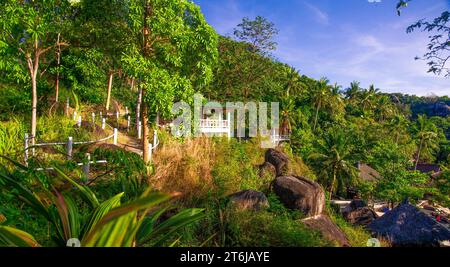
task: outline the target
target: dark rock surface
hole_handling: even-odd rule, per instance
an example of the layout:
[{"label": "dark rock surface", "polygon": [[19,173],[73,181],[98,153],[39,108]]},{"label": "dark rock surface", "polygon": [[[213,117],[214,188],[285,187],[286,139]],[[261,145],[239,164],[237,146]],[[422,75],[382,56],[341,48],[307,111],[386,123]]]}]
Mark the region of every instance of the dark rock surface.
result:
[{"label": "dark rock surface", "polygon": [[393,246],[439,246],[439,243],[446,240],[450,240],[450,228],[436,221],[433,217],[426,214],[413,205],[404,203],[389,211],[383,216],[368,225],[368,228],[374,233],[390,241]]},{"label": "dark rock surface", "polygon": [[330,241],[335,242],[340,246],[345,247],[351,247],[350,243],[347,237],[343,231],[326,215],[321,215],[309,218],[303,220],[303,223],[309,227],[322,233],[323,237]]},{"label": "dark rock surface", "polygon": [[289,161],[288,157],[283,153],[274,149],[268,149],[265,154],[265,162],[267,162],[275,166],[276,172],[276,177],[281,176],[288,175],[288,171]]},{"label": "dark rock surface", "polygon": [[324,191],[318,183],[302,177],[290,176],[281,176],[276,178],[273,184],[273,190],[277,195],[285,206],[291,209],[301,210],[306,216],[314,216],[322,214],[325,204],[325,196]]},{"label": "dark rock surface", "polygon": [[267,176],[275,178],[276,176],[276,170],[275,166],[268,162],[266,162],[259,166],[259,177],[262,177]]},{"label": "dark rock surface", "polygon": [[267,198],[263,193],[251,190],[245,190],[233,194],[229,196],[230,198],[230,203],[235,207],[240,210],[251,210],[258,211],[269,207],[269,203]]},{"label": "dark rock surface", "polygon": [[368,225],[377,219],[378,219],[378,216],[375,211],[367,207],[361,207],[363,208],[358,208],[354,210],[352,210],[348,212],[344,212],[343,215],[346,220],[347,221],[352,224],[357,225],[367,226]]}]

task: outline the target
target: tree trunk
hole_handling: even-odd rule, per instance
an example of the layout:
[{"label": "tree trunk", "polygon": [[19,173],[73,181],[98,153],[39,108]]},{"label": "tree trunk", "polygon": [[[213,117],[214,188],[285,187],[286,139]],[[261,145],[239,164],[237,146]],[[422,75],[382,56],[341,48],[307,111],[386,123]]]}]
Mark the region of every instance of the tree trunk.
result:
[{"label": "tree trunk", "polygon": [[319,102],[316,109],[315,119],[314,124],[313,131],[317,130],[316,129],[318,119],[318,115],[321,104],[320,100]]},{"label": "tree trunk", "polygon": [[57,69],[55,81],[55,102],[58,102],[59,98],[59,76],[60,76],[59,72],[61,53],[61,45],[59,44],[60,42],[60,33],[58,33],[57,43],[58,45],[57,54],[56,52],[57,60]]},{"label": "tree trunk", "polygon": [[330,191],[329,195],[330,193],[329,199],[331,202],[332,198],[333,190],[336,180],[336,170],[333,170],[333,178],[330,190]]},{"label": "tree trunk", "polygon": [[110,71],[109,76],[108,86],[107,93],[106,110],[108,111],[109,109],[111,96],[111,92],[113,79],[113,75],[114,75],[113,71]]},{"label": "tree trunk", "polygon": [[[148,118],[148,109],[147,105],[144,100],[142,107],[142,121],[143,133],[142,137],[143,153],[143,159],[145,163],[149,163],[150,160],[149,155],[149,142],[148,138],[149,138]],[[145,91],[144,90],[143,95],[145,95]]]},{"label": "tree trunk", "polygon": [[417,170],[418,162],[419,164],[420,155],[422,148],[423,143],[423,139],[422,137],[420,144],[417,155],[416,160],[415,166],[414,170]]},{"label": "tree trunk", "polygon": [[139,86],[137,102],[136,107],[136,126],[137,132],[139,129],[139,123],[141,115],[141,111],[142,97],[142,88]]},{"label": "tree trunk", "polygon": [[132,92],[134,89],[135,79],[133,78],[131,78],[131,86],[130,87]]},{"label": "tree trunk", "polygon": [[[31,145],[35,145],[36,139],[37,118],[37,74],[38,70],[36,67],[31,71],[32,89],[32,107],[31,128]],[[36,58],[35,60],[35,66],[39,64],[37,63],[36,65]]]}]

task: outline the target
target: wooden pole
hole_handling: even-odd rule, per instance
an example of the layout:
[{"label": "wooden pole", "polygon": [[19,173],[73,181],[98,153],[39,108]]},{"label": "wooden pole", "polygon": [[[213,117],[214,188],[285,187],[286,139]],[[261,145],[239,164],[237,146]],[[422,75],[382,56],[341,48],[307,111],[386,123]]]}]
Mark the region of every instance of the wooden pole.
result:
[{"label": "wooden pole", "polygon": [[95,125],[95,113],[92,113],[92,121],[94,127]]}]

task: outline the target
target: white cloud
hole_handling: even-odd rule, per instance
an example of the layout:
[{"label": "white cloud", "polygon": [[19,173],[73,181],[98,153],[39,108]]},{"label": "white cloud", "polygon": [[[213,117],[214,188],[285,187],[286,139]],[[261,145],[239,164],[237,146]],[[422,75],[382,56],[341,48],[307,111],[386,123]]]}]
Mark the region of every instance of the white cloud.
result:
[{"label": "white cloud", "polygon": [[329,23],[329,16],[328,14],[317,7],[311,4],[304,2],[305,6],[309,8],[314,14],[317,22],[321,23],[319,24],[328,25]]}]

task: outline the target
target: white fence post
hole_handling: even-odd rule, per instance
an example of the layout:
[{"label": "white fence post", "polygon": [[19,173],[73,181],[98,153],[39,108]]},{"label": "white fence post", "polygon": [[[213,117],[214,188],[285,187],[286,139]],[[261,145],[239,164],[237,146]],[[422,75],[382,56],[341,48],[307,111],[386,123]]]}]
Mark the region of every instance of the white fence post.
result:
[{"label": "white fence post", "polygon": [[125,115],[128,116],[128,107],[125,107]]},{"label": "white fence post", "polygon": [[153,147],[156,147],[157,141],[157,130],[154,130],[153,139]]},{"label": "white fence post", "polygon": [[74,111],[73,116],[73,117],[74,122],[77,118],[77,113],[78,112]]},{"label": "white fence post", "polygon": [[152,160],[152,151],[153,147],[151,143],[149,143],[148,146],[148,154],[149,162],[153,161]]},{"label": "white fence post", "polygon": [[72,137],[68,137],[67,148],[67,156],[68,160],[71,160],[72,158],[73,142],[73,141]]},{"label": "white fence post", "polygon": [[228,132],[228,139],[230,139],[232,135],[232,130],[233,132],[234,128],[232,128],[231,123],[231,112],[227,112],[227,116]]},{"label": "white fence post", "polygon": [[138,139],[141,139],[141,136],[142,132],[141,134],[142,128],[142,124],[140,120],[138,123]]},{"label": "white fence post", "polygon": [[106,119],[104,118],[102,118],[102,129],[104,130],[105,129]]},{"label": "white fence post", "polygon": [[100,118],[99,116],[101,122],[102,118],[103,120],[102,112],[99,112],[99,113]]},{"label": "white fence post", "polygon": [[131,118],[130,115],[128,115],[127,120],[127,132],[129,132],[130,125],[131,121],[130,122]]},{"label": "white fence post", "polygon": [[117,145],[118,139],[118,132],[117,128],[114,128],[113,133],[114,133],[113,142],[114,145]]},{"label": "white fence post", "polygon": [[90,153],[86,153],[85,155],[86,157],[85,162],[83,164],[83,172],[85,176],[86,179],[89,179],[90,165]]},{"label": "white fence post", "polygon": [[25,165],[28,166],[28,149],[29,141],[29,137],[28,133],[25,133],[24,140],[24,146],[25,152],[24,157]]},{"label": "white fence post", "polygon": [[94,127],[95,124],[95,114],[93,111],[92,116],[92,121]]},{"label": "white fence post", "polygon": [[79,115],[77,125],[78,123],[78,127],[81,127],[81,122],[82,120],[81,115]]}]

